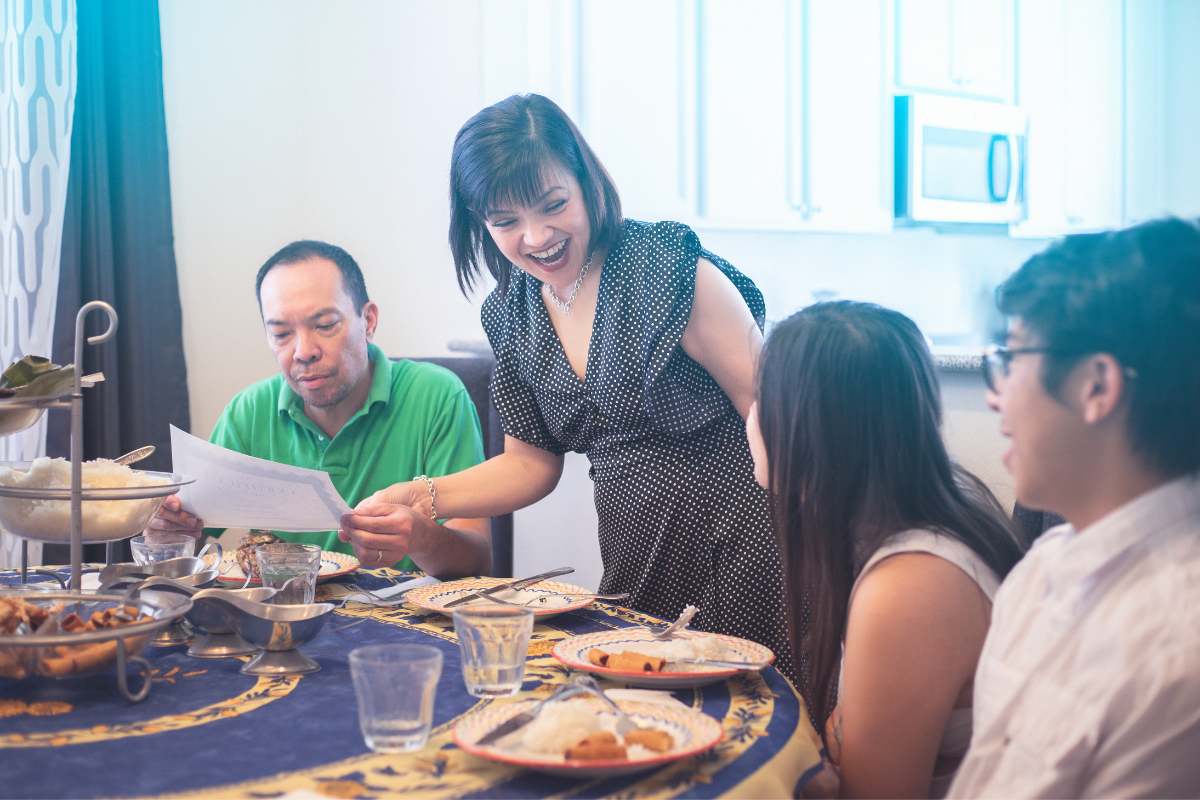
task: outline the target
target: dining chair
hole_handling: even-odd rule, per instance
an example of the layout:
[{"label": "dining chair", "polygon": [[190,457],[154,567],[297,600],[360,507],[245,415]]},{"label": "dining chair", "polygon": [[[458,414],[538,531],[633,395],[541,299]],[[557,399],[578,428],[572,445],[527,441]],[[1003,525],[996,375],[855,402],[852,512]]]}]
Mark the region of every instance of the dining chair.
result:
[{"label": "dining chair", "polygon": [[[485,458],[489,458],[504,451],[504,433],[500,419],[490,399],[490,382],[495,363],[490,355],[411,358],[414,361],[432,363],[448,369],[460,378],[476,407],[480,419]],[[509,513],[491,518],[492,575],[505,577],[512,576],[513,548],[513,515]]]}]

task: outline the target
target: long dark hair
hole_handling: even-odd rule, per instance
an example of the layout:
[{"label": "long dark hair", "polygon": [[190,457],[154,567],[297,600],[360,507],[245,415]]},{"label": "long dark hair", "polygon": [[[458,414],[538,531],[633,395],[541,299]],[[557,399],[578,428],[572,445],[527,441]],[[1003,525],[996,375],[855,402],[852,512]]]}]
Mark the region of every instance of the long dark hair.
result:
[{"label": "long dark hair", "polygon": [[940,435],[942,416],[939,389],[931,354],[916,325],[903,314],[873,304],[836,302],[816,304],[792,316],[772,330],[760,362],[757,397],[759,422],[766,449],[775,526],[787,574],[790,618],[794,650],[807,665],[805,696],[819,729],[832,709],[851,589],[861,567],[890,535],[912,528],[933,529],[966,543],[1002,578],[1020,558],[1022,549],[995,497],[978,479],[951,462]]},{"label": "long dark hair", "polygon": [[506,291],[510,265],[493,242],[483,222],[487,209],[513,203],[524,206],[532,205],[544,191],[547,170],[560,167],[570,172],[580,184],[592,234],[587,250],[607,249],[619,237],[622,221],[620,200],[613,182],[569,117],[554,102],[538,94],[514,95],[478,112],[462,126],[455,138],[450,173],[450,207],[449,240],[460,290],[468,295],[485,267],[502,291]]}]

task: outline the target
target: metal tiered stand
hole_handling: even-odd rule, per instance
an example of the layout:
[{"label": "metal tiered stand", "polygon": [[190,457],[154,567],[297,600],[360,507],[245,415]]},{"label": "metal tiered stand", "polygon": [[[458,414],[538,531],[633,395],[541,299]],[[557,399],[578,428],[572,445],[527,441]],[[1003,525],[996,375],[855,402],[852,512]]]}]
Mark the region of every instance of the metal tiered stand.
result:
[{"label": "metal tiered stand", "polygon": [[[45,409],[71,409],[70,455],[71,475],[70,489],[38,489],[0,486],[0,498],[16,498],[26,500],[70,500],[70,592],[36,593],[37,600],[107,606],[134,605],[150,616],[150,620],[113,628],[77,633],[0,635],[0,649],[21,648],[73,647],[115,641],[117,685],[122,695],[133,703],[149,695],[151,666],[145,659],[128,651],[132,648],[140,649],[150,638],[184,615],[192,607],[190,598],[169,594],[157,595],[152,599],[134,595],[82,593],[83,501],[152,499],[176,492],[180,483],[117,489],[84,489],[82,479],[83,419],[82,369],[85,319],[92,311],[101,310],[107,316],[108,326],[103,333],[85,338],[88,345],[97,345],[111,339],[117,330],[118,318],[112,306],[102,301],[93,301],[84,305],[76,315],[74,349],[74,380],[71,394],[53,397],[0,399],[0,409],[7,412],[11,420],[17,414],[15,431],[33,425]],[[28,538],[55,542],[61,539],[32,536],[27,532],[12,531],[22,538],[21,583],[26,583],[28,568]],[[126,669],[130,663],[138,667],[143,682],[137,691],[130,691]],[[112,561],[112,546],[109,542],[108,561]]]}]

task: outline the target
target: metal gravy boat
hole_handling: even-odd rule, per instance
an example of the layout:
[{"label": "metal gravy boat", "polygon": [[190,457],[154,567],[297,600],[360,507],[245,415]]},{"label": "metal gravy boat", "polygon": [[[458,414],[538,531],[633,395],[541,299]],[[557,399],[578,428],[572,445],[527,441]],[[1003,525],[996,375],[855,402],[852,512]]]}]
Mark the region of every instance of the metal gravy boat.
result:
[{"label": "metal gravy boat", "polygon": [[252,600],[224,590],[205,589],[196,593],[192,600],[223,606],[231,615],[237,634],[261,652],[242,667],[240,673],[251,675],[280,675],[303,674],[318,671],[321,665],[296,649],[314,638],[324,626],[335,606],[331,603],[322,603],[278,605]]},{"label": "metal gravy boat", "polygon": [[207,591],[214,593],[194,600],[192,608],[186,617],[196,634],[188,649],[188,655],[197,658],[220,658],[253,654],[259,649],[248,642],[236,632],[236,610],[228,603],[221,602],[214,597],[215,593],[241,598],[262,603],[269,601],[279,590],[269,587],[256,587],[244,589],[225,589],[215,588]]}]

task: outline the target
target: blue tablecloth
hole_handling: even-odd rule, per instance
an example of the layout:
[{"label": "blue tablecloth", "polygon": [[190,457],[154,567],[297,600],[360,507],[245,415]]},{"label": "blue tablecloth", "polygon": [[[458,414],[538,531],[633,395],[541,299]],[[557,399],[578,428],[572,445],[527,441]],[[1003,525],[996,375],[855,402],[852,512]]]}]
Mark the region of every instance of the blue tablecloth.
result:
[{"label": "blue tablecloth", "polygon": [[[241,798],[276,798],[290,793],[339,797],[371,797],[394,794],[446,797],[620,796],[757,797],[793,795],[819,768],[816,740],[800,700],[788,682],[773,669],[699,689],[676,692],[676,697],[722,722],[726,738],[711,752],[645,773],[620,779],[583,781],[545,776],[469,756],[451,742],[454,721],[485,702],[469,696],[462,685],[459,652],[450,620],[404,608],[378,609],[347,603],[303,651],[320,662],[321,671],[301,677],[259,678],[240,675],[240,659],[201,660],[188,657],[184,647],[152,648],[144,654],[153,665],[154,685],[148,700],[134,705],[119,698],[112,675],[58,681],[35,679],[19,683],[0,678],[0,797],[101,797],[198,793]],[[445,657],[430,743],[420,752],[400,755],[374,754],[366,748],[360,734],[346,654],[364,644],[420,641],[440,647]],[[549,653],[554,644],[566,636],[640,624],[649,618],[625,609],[600,606],[554,618],[535,627],[523,690],[530,691],[566,680],[567,672]],[[362,586],[378,589],[401,576],[387,569],[353,575]],[[345,586],[334,581],[321,587],[326,596],[345,593]],[[0,576],[0,583],[13,582],[10,574]]]}]

